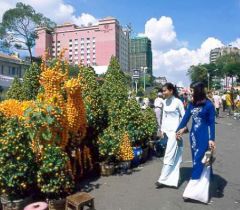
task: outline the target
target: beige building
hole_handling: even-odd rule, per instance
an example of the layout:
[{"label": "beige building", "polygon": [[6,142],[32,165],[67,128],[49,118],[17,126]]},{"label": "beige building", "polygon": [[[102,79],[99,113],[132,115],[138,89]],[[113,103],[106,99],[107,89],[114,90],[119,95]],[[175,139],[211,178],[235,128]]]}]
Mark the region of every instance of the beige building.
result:
[{"label": "beige building", "polygon": [[240,54],[240,49],[236,47],[228,46],[223,46],[225,47],[217,48],[216,48],[210,51],[210,63],[215,63],[218,57],[219,58],[221,56],[232,53]]},{"label": "beige building", "polygon": [[10,86],[12,81],[15,77],[22,78],[24,74],[26,68],[28,68],[30,64],[25,62],[16,56],[14,55],[5,55],[7,54],[0,53],[0,86],[4,87],[8,87]]}]

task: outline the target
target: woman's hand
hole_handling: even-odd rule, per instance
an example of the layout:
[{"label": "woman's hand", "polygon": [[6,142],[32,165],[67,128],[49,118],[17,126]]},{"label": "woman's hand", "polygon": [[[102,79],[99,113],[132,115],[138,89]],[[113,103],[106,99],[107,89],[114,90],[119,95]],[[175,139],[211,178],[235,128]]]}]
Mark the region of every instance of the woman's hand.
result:
[{"label": "woman's hand", "polygon": [[181,140],[182,138],[183,133],[184,135],[185,129],[186,128],[183,128],[179,130],[176,134],[176,138],[177,140]]},{"label": "woman's hand", "polygon": [[217,150],[216,149],[216,146],[215,141],[209,140],[209,148],[213,151]]}]

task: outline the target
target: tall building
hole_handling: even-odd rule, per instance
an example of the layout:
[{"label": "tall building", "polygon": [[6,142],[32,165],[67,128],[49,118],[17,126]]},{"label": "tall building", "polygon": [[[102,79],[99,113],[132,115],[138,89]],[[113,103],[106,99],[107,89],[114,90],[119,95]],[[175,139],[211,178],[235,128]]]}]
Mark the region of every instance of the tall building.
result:
[{"label": "tall building", "polygon": [[210,63],[215,63],[217,59],[218,58],[224,55],[232,53],[236,53],[240,55],[240,49],[236,47],[228,46],[224,46],[224,47],[212,49],[210,52]]},{"label": "tall building", "polygon": [[37,57],[43,55],[47,50],[51,56],[54,57],[58,56],[61,50],[67,49],[65,53],[65,57],[70,63],[74,64],[78,64],[91,65],[95,69],[98,74],[104,73],[106,71],[112,56],[116,56],[119,60],[122,71],[129,71],[129,30],[125,29],[119,24],[118,20],[112,17],[108,17],[100,20],[97,25],[88,24],[88,26],[78,26],[74,24],[66,24],[58,26],[53,30],[50,30],[46,28],[41,28],[37,29],[38,34],[38,38],[36,42],[36,49],[35,53]]},{"label": "tall building", "polygon": [[151,75],[152,75],[152,54],[151,41],[149,38],[145,37],[135,37],[137,38],[132,38],[130,41],[130,70],[132,71],[135,69],[141,70],[141,67],[147,67],[147,73]]}]

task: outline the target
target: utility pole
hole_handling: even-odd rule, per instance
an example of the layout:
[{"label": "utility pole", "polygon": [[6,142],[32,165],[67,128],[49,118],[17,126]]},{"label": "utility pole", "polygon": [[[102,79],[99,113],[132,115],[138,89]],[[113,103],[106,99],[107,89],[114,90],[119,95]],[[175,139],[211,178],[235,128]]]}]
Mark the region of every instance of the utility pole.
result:
[{"label": "utility pole", "polygon": [[142,72],[143,70],[144,76],[144,93],[146,90],[146,75],[147,67],[141,67]]},{"label": "utility pole", "polygon": [[210,75],[211,74],[207,73],[208,81],[208,92],[210,89]]}]

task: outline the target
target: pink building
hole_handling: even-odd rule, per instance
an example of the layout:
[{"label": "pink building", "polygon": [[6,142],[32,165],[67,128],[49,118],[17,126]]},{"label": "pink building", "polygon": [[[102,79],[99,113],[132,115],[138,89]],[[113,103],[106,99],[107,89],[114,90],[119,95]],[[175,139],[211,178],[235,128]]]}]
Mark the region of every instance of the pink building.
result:
[{"label": "pink building", "polygon": [[98,25],[93,25],[83,26],[79,27],[74,24],[66,24],[58,26],[52,31],[46,28],[37,29],[39,38],[36,41],[36,49],[35,54],[37,57],[43,55],[46,50],[49,52],[52,57],[56,57],[62,49],[67,49],[65,53],[65,57],[70,63],[75,64],[81,64],[93,66],[95,70],[98,74],[103,73],[107,70],[111,56],[116,56],[119,60],[121,67],[122,71],[129,71],[129,31],[121,27],[118,21],[115,18],[109,17],[99,20]]}]

